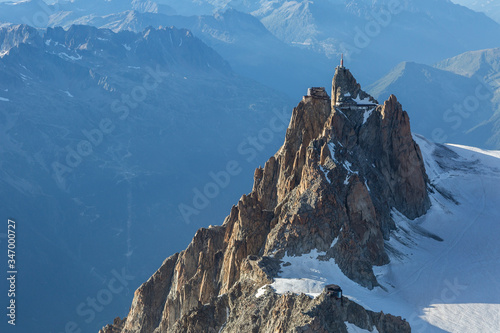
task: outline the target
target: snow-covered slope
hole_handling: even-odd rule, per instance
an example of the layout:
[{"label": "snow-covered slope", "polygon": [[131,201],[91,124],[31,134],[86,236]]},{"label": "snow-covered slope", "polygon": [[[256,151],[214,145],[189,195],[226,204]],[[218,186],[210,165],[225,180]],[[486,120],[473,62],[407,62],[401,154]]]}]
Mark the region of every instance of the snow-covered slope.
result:
[{"label": "snow-covered slope", "polygon": [[426,215],[413,221],[409,221],[396,211],[392,212],[398,227],[386,244],[392,263],[375,269],[380,286],[370,291],[356,284],[343,275],[333,260],[327,262],[316,259],[320,253],[312,253],[299,257],[285,257],[281,275],[271,286],[279,293],[292,292],[303,292],[313,297],[320,294],[326,284],[335,283],[342,287],[345,295],[373,311],[382,311],[406,318],[412,326],[412,332],[497,332],[500,325],[500,282],[497,278],[500,274],[500,245],[497,238],[500,233],[500,151],[486,151],[458,145],[436,145],[419,136],[414,136],[423,154],[431,184],[432,207]]}]

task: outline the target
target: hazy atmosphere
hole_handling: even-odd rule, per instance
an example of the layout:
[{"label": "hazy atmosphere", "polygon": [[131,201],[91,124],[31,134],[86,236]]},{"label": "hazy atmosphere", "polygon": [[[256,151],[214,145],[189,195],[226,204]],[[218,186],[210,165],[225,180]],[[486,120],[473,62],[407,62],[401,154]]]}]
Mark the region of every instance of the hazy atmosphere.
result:
[{"label": "hazy atmosphere", "polygon": [[[411,332],[498,332],[500,325],[500,247],[498,243],[500,207],[500,2],[495,0],[103,0],[0,1],[0,220],[0,249],[3,273],[0,284],[1,332],[77,333],[82,332]],[[338,296],[326,287],[332,284],[342,288]]]}]

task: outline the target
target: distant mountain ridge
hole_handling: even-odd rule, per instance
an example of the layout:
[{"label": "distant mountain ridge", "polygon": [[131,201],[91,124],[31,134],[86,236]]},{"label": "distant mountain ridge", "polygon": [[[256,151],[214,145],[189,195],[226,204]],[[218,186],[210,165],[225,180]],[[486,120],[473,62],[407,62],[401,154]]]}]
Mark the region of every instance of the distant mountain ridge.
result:
[{"label": "distant mountain ridge", "polygon": [[[188,242],[190,233],[219,216],[249,182],[239,177],[239,172],[250,171],[276,149],[279,131],[284,131],[283,108],[291,103],[285,95],[236,74],[222,57],[187,30],[173,28],[145,29],[138,33],[127,31],[115,33],[110,30],[78,25],[65,30],[61,28],[36,29],[23,24],[0,28],[0,135],[2,139],[0,174],[0,198],[3,203],[0,213],[24,222],[23,240],[30,244],[23,254],[26,276],[37,276],[23,283],[24,293],[18,299],[31,307],[19,310],[19,315],[29,318],[18,325],[24,331],[62,331],[69,320],[86,332],[103,326],[107,316],[129,302],[128,288],[113,296],[115,301],[93,317],[81,313],[88,313],[86,298],[102,289],[110,278],[111,271],[122,272],[122,268],[145,279],[154,269],[158,260]],[[232,173],[229,180],[218,181],[217,200],[205,198],[203,205],[192,206],[197,194],[214,181],[212,176],[226,170],[229,161]],[[64,281],[53,279],[53,272],[65,267]],[[180,205],[193,207],[186,216],[179,209]],[[51,295],[66,295],[63,302]],[[49,311],[58,311],[57,319],[50,315]],[[256,148],[247,138],[256,138]],[[263,142],[258,136],[264,130]],[[77,310],[82,301],[85,307]]]},{"label": "distant mountain ridge", "polygon": [[[18,48],[22,45],[29,45],[40,49],[44,53],[56,55],[65,60],[72,60],[73,63],[85,66],[96,67],[95,58],[116,59],[128,65],[155,63],[168,67],[170,71],[175,71],[177,67],[189,67],[194,71],[207,71],[214,70],[228,75],[231,71],[230,66],[213,50],[196,39],[189,31],[172,28],[165,28],[158,30],[152,28],[146,29],[140,34],[124,31],[116,34],[109,30],[99,29],[89,26],[71,26],[67,31],[60,28],[49,28],[42,34],[38,31],[26,25],[16,25],[0,30],[0,39],[2,43],[3,62],[10,58],[12,49]],[[169,40],[168,45],[162,44],[164,40]],[[105,67],[100,70],[107,71],[109,67]]]},{"label": "distant mountain ridge", "polygon": [[452,0],[453,2],[467,7],[478,12],[481,12],[490,17],[499,23],[500,23],[500,5],[497,1],[491,0]]},{"label": "distant mountain ridge", "polygon": [[[251,15],[230,9],[224,12],[219,12],[213,15],[193,16],[189,17],[151,13],[142,13],[135,11],[129,11],[115,14],[105,17],[93,17],[81,22],[83,23],[110,29],[117,32],[123,30],[140,31],[150,26],[174,26],[187,28],[209,45],[215,49],[230,62],[235,71],[291,95],[293,93],[298,94],[307,88],[307,81],[313,83],[318,75],[326,77],[321,69],[328,66],[329,62],[326,58],[307,50],[301,50],[285,44],[269,32],[260,21]],[[67,25],[67,21],[55,22],[51,25],[58,24]],[[300,79],[306,83],[300,84]]]},{"label": "distant mountain ridge", "polygon": [[[435,67],[469,77],[479,82],[480,86],[487,89],[487,91],[482,90],[482,94],[491,100],[493,112],[487,120],[482,122],[471,130],[472,135],[483,135],[486,139],[486,147],[500,148],[500,48],[468,52],[443,61],[435,65]],[[481,96],[477,97],[479,93],[477,92],[473,95],[481,100]]]},{"label": "distant mountain ridge", "polygon": [[500,72],[500,48],[493,49],[490,49],[474,51],[470,51],[439,62],[434,67],[452,72],[461,75],[469,77],[476,76],[483,76],[483,77]]},{"label": "distant mountain ridge", "polygon": [[[276,1],[212,1],[206,0],[201,3],[216,10],[232,8],[254,15],[279,39],[293,45],[310,48],[335,59],[342,53],[347,55],[352,65],[362,70],[364,80],[373,81],[399,62],[408,60],[431,64],[441,59],[474,49],[497,47],[495,43],[500,32],[500,25],[483,15],[445,0],[426,0],[376,1],[366,0],[303,2],[282,0]],[[201,2],[189,1],[182,4],[184,7],[191,6],[194,12]],[[396,52],[384,52],[385,46],[394,44],[400,45]],[[380,68],[374,68],[368,65],[373,62],[378,63]],[[429,51],[424,54],[421,50],[422,44]],[[174,1],[167,1],[171,7],[176,8]],[[392,64],[384,67],[387,62]],[[181,13],[187,13],[186,8]]]},{"label": "distant mountain ridge", "polygon": [[[98,0],[88,4],[84,2],[66,3],[61,1],[56,5],[42,10],[32,1],[14,6],[0,5],[0,21],[26,23],[21,20],[23,16],[32,22],[38,11],[44,19],[35,23],[40,27],[60,25],[67,27],[73,24],[90,24],[103,27],[141,31],[149,25],[156,27],[173,25],[191,30],[230,61],[236,71],[293,96],[314,84],[326,85],[329,79],[321,69],[327,67],[343,53],[353,68],[358,68],[364,82],[374,82],[401,61],[413,61],[430,65],[438,61],[470,50],[498,47],[495,42],[500,34],[500,25],[483,15],[445,0],[349,1],[296,2],[292,1],[144,1],[124,2],[119,5],[114,1],[106,2],[99,11],[93,4],[98,4]],[[387,45],[401,45],[395,50],[386,53]],[[263,24],[269,32],[262,31]],[[375,62],[379,66],[369,66]]]},{"label": "distant mountain ridge", "polygon": [[464,144],[472,144],[482,148],[500,149],[500,134],[498,122],[500,109],[500,49],[495,49],[468,52],[449,59],[443,60],[432,67],[427,65],[405,62],[395,67],[391,72],[368,88],[371,93],[378,98],[385,98],[392,92],[397,94],[406,107],[412,119],[415,131],[438,142],[454,142]]}]

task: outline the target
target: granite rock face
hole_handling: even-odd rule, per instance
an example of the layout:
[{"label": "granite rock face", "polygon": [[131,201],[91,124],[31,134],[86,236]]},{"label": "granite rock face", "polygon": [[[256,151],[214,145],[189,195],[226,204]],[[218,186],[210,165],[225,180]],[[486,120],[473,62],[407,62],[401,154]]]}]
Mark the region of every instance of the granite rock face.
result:
[{"label": "granite rock face", "polygon": [[354,77],[347,68],[342,66],[336,68],[336,72],[334,77],[332,81],[332,88],[331,97],[332,107],[334,107],[338,104],[341,103],[347,99],[358,99],[361,101],[365,101],[365,103],[372,103],[379,104],[372,96],[362,90],[360,84],[359,85]]},{"label": "granite rock face", "polygon": [[347,332],[345,321],[370,331],[374,326],[381,332],[410,332],[410,326],[402,319],[380,313],[373,313],[346,299],[343,306],[325,294],[313,299],[303,295],[277,295],[271,289],[259,297],[254,296],[259,288],[272,282],[279,273],[280,261],[285,255],[292,256],[308,253],[315,249],[326,254],[321,259],[333,258],[345,275],[369,289],[378,285],[372,266],[388,264],[389,258],[384,248],[384,241],[395,226],[390,211],[397,210],[412,219],[425,213],[431,204],[427,195],[427,177],[419,148],[412,139],[408,116],[393,95],[382,106],[365,93],[347,69],[338,67],[333,80],[332,99],[320,88],[311,89],[294,110],[282,148],[261,168],[255,170],[253,192],[242,197],[221,226],[199,230],[186,250],[167,259],[156,273],[136,291],[130,312],[124,321],[116,320],[120,327],[109,325],[101,332],[233,332],[238,330],[246,332]]}]

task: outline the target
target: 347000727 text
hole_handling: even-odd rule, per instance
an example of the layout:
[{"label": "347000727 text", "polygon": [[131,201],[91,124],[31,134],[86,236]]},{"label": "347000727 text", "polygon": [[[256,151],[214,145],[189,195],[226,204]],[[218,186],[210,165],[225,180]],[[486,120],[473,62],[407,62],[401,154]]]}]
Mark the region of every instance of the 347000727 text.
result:
[{"label": "347000727 text", "polygon": [[7,226],[8,233],[7,250],[7,264],[8,268],[7,272],[8,288],[9,288],[7,294],[9,301],[7,309],[7,313],[8,323],[11,325],[16,325],[16,281],[17,277],[16,262],[16,221],[9,219]]}]

